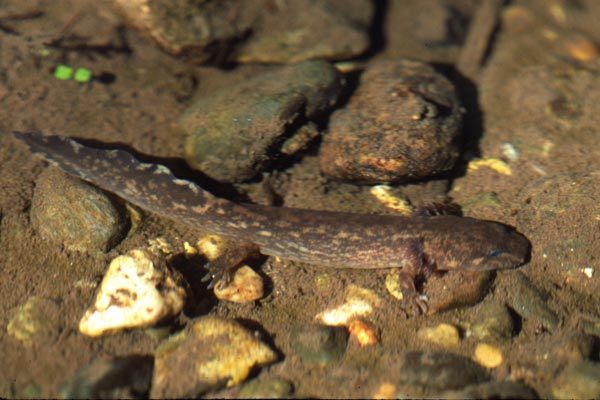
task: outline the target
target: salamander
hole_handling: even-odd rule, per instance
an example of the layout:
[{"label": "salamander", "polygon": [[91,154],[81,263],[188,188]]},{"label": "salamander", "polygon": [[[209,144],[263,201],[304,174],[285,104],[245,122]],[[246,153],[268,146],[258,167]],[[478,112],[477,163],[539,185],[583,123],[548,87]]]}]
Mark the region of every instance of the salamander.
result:
[{"label": "salamander", "polygon": [[461,269],[494,270],[513,268],[525,263],[530,251],[530,241],[513,228],[501,223],[453,215],[415,216],[376,215],[242,204],[216,197],[190,181],[176,178],[167,167],[159,164],[143,163],[123,150],[102,150],[85,146],[69,138],[58,136],[46,136],[38,132],[14,132],[15,137],[25,143],[33,153],[39,154],[68,173],[89,182],[155,214],[218,235],[239,241],[240,245],[211,263],[208,276],[212,284],[222,279],[226,282],[230,281],[232,270],[249,251],[258,251],[262,254],[325,267],[370,269],[381,268],[401,268],[400,273],[404,305],[412,307],[415,314],[426,313],[427,302],[417,292],[414,281],[418,275],[427,275],[434,270],[457,270]]}]

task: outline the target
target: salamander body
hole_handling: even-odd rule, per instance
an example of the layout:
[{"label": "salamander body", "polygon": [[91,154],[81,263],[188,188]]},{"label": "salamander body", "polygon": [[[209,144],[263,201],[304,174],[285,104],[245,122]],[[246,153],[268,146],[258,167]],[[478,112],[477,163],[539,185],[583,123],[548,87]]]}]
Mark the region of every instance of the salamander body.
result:
[{"label": "salamander body", "polygon": [[[192,182],[176,178],[167,167],[157,164],[142,163],[123,150],[100,150],[85,146],[65,137],[45,136],[38,132],[15,133],[16,137],[27,144],[32,152],[39,154],[68,173],[94,184],[134,204],[159,215],[213,234],[224,236],[245,243],[239,248],[245,251],[254,248],[264,254],[306,263],[338,268],[401,268],[402,288],[405,300],[417,312],[425,312],[426,305],[416,292],[413,280],[417,274],[427,274],[433,270],[471,269],[482,270],[515,268],[525,262],[530,250],[530,243],[525,237],[512,228],[500,223],[451,215],[420,217],[360,214],[241,204],[215,197]],[[230,280],[230,269],[244,257],[241,250],[239,254],[229,254],[221,260],[212,263],[211,278]]]}]

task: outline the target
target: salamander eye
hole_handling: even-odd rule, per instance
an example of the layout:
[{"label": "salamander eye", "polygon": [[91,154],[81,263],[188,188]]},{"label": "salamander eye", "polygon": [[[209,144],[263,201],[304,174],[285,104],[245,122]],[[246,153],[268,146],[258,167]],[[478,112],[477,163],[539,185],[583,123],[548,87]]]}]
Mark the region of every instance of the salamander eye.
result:
[{"label": "salamander eye", "polygon": [[503,252],[503,250],[499,249],[494,249],[487,254],[487,258],[494,258],[502,254]]}]

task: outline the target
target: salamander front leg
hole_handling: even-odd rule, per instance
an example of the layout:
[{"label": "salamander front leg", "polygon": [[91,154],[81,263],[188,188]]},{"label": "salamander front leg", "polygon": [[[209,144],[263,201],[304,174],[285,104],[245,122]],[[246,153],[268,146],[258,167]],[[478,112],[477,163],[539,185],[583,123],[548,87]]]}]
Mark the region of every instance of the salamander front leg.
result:
[{"label": "salamander front leg", "polygon": [[411,308],[415,316],[427,313],[428,307],[426,298],[418,293],[415,284],[416,277],[428,277],[432,271],[432,267],[424,255],[422,250],[422,246],[420,242],[413,243],[411,251],[407,257],[406,264],[402,269],[398,271],[401,290],[403,298],[402,305],[404,309]]},{"label": "salamander front leg", "polygon": [[202,282],[210,281],[207,287],[209,289],[213,288],[220,280],[225,285],[229,284],[232,281],[234,273],[243,261],[259,253],[259,247],[255,244],[251,242],[234,242],[234,246],[229,246],[223,253],[213,260],[210,261],[205,267],[210,271],[202,278]]},{"label": "salamander front leg", "polygon": [[402,269],[399,273],[399,280],[403,298],[402,303],[402,307],[406,309],[411,308],[415,316],[428,313],[428,305],[426,299],[424,298],[417,292],[414,281],[414,276],[409,272]]}]

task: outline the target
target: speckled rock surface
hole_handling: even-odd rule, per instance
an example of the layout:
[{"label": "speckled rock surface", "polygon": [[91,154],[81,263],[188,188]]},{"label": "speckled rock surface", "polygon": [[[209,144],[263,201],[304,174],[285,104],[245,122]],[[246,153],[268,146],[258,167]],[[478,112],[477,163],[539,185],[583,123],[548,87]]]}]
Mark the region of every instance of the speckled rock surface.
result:
[{"label": "speckled rock surface", "polygon": [[325,135],[320,152],[321,171],[328,176],[337,179],[370,184],[408,181],[438,174],[452,168],[458,157],[458,148],[462,116],[457,96],[452,83],[428,65],[418,62],[400,59],[383,61],[370,65],[362,74],[359,86],[346,106],[333,114],[330,121],[329,132]]},{"label": "speckled rock surface", "polygon": [[38,178],[34,196],[32,202],[31,219],[39,234],[50,241],[64,245],[67,249],[82,252],[101,250],[107,251],[125,236],[129,224],[121,206],[117,206],[104,192],[81,181],[65,174],[54,168],[49,168]]}]

